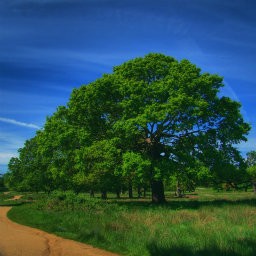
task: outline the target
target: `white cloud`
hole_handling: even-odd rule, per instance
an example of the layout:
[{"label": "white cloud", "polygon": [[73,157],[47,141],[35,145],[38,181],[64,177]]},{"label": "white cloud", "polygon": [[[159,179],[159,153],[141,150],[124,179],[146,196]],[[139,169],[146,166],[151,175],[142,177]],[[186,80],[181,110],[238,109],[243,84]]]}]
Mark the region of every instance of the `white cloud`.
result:
[{"label": "white cloud", "polygon": [[9,161],[12,157],[16,157],[19,155],[16,153],[1,153],[0,151],[0,165],[7,165]]},{"label": "white cloud", "polygon": [[247,152],[254,151],[256,150],[256,137],[248,137],[248,140],[245,142],[243,142],[239,144],[236,146],[242,153],[242,155],[245,155]]},{"label": "white cloud", "polygon": [[3,122],[16,125],[24,127],[36,129],[40,129],[40,127],[34,124],[22,122],[12,119],[0,117],[0,121]]}]

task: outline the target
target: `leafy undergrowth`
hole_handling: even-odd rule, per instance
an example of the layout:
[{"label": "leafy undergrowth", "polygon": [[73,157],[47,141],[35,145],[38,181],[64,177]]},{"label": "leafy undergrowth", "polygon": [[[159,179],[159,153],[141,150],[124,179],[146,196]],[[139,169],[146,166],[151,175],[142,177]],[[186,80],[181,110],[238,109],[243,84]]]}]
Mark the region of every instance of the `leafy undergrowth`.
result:
[{"label": "leafy undergrowth", "polygon": [[241,192],[237,193],[216,193],[216,201],[213,196],[215,192],[200,190],[189,198],[178,199],[174,198],[170,199],[166,205],[160,206],[152,205],[149,201],[129,200],[116,200],[102,201],[98,199],[90,199],[83,194],[77,195],[71,192],[55,192],[49,196],[45,196],[33,203],[23,205],[12,208],[8,216],[15,221],[27,225],[39,228],[57,235],[76,240],[125,255],[146,255],[150,256],[175,255],[183,256],[188,255],[233,255],[254,255],[256,250],[256,198],[250,193]]}]

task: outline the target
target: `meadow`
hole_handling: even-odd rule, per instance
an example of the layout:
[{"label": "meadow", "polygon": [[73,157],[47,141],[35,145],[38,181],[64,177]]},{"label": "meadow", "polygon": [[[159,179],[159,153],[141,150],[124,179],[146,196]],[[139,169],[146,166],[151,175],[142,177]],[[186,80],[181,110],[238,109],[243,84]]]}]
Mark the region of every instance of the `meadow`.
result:
[{"label": "meadow", "polygon": [[[118,200],[113,197],[105,201],[96,198],[92,199],[86,194],[75,194],[70,191],[64,192],[56,191],[48,195],[41,193],[35,194],[25,193],[23,198],[9,204],[15,205],[8,214],[9,218],[18,223],[35,227],[60,236],[87,243],[124,255],[144,255],[148,256],[177,255],[181,256],[188,255],[225,255],[229,256],[255,255],[256,249],[256,197],[252,191],[244,192],[240,191],[218,192],[209,188],[198,188],[195,192],[187,194],[185,198],[177,198],[171,193],[167,194],[168,202],[164,205],[152,205],[149,198],[131,199],[124,197]],[[5,201],[7,195],[0,194],[0,206],[11,201]]]}]

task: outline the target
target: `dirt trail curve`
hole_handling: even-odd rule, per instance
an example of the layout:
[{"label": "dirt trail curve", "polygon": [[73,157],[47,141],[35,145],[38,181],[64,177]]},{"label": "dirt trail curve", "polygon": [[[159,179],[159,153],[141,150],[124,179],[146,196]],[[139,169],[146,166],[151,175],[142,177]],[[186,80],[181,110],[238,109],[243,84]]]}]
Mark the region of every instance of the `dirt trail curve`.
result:
[{"label": "dirt trail curve", "polygon": [[99,249],[95,248],[89,245],[58,237],[40,230],[17,224],[11,221],[7,217],[7,213],[12,207],[0,207],[0,256],[119,256],[115,254]]}]

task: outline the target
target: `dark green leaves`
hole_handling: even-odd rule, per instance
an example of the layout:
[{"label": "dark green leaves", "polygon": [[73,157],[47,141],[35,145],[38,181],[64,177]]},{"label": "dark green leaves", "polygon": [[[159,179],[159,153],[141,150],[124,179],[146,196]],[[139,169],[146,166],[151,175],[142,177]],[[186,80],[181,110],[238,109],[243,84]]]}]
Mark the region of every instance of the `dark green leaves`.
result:
[{"label": "dark green leaves", "polygon": [[114,68],[112,74],[106,75],[89,84],[74,90],[66,107],[60,107],[46,122],[44,129],[38,133],[33,143],[27,143],[20,153],[20,157],[10,162],[10,169],[15,176],[18,172],[16,166],[22,164],[30,166],[28,170],[39,170],[53,188],[69,189],[83,186],[89,189],[98,189],[104,191],[129,184],[149,183],[155,180],[159,181],[173,175],[187,172],[190,180],[193,173],[197,173],[197,166],[202,172],[199,177],[209,176],[206,170],[215,170],[224,163],[230,171],[230,166],[238,167],[241,160],[240,153],[232,146],[244,140],[250,128],[244,121],[240,112],[240,104],[226,97],[219,97],[219,90],[223,86],[222,78],[215,74],[203,73],[198,67],[187,60],[178,61],[171,57],[160,54],[151,53],[142,58],[136,58]]}]

